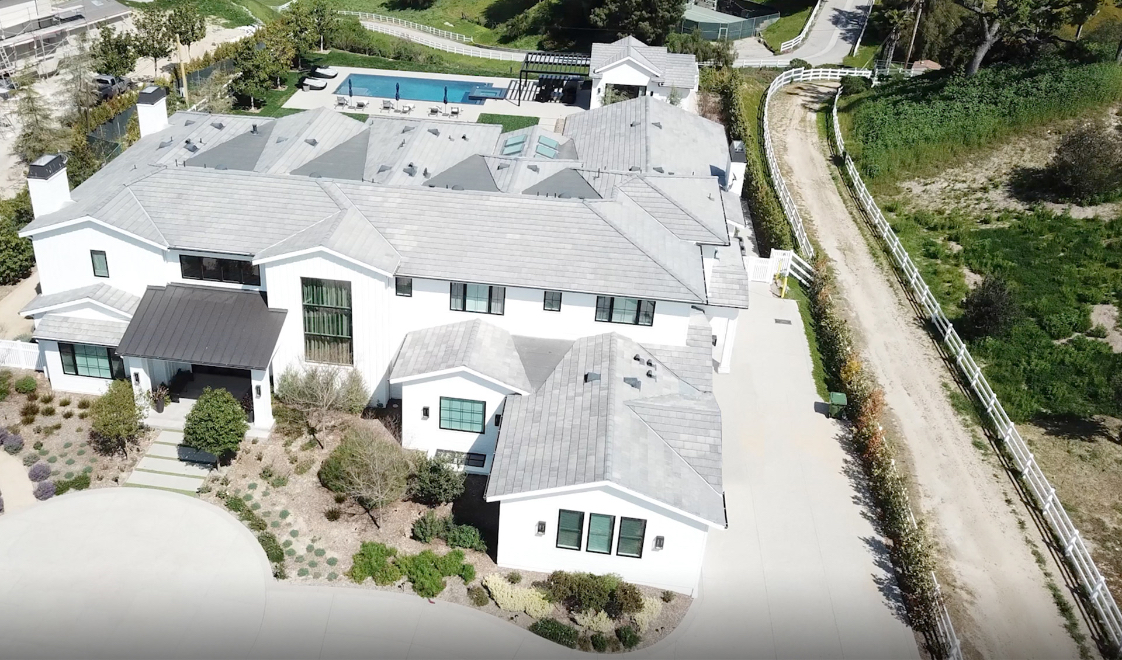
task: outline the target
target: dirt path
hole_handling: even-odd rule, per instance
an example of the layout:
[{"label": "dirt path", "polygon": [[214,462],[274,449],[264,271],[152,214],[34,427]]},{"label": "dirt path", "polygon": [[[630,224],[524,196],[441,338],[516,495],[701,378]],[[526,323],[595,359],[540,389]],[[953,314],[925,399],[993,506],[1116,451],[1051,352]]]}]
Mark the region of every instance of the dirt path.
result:
[{"label": "dirt path", "polygon": [[884,388],[891,417],[910,457],[920,496],[920,506],[934,524],[935,537],[943,545],[952,583],[947,587],[957,630],[968,658],[1078,658],[1078,650],[1070,638],[1004,494],[1013,487],[985,461],[945,394],[946,369],[907,301],[876,262],[834,183],[814,111],[833,92],[829,87],[788,87],[777,96],[771,115],[773,135],[793,195],[836,267],[839,286],[866,360]]}]

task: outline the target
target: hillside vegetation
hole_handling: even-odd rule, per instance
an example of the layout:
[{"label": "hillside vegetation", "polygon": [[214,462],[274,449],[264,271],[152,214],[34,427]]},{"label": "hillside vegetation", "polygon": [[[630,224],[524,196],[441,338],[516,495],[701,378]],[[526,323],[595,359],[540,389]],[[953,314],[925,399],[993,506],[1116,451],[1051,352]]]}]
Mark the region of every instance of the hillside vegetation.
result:
[{"label": "hillside vegetation", "polygon": [[1080,64],[1054,58],[1030,65],[1003,64],[984,69],[970,78],[954,72],[937,72],[914,79],[898,79],[843,101],[847,145],[869,183],[892,181],[936,171],[981,148],[1018,133],[1062,119],[1073,118],[1122,100],[1122,66],[1105,62]]}]

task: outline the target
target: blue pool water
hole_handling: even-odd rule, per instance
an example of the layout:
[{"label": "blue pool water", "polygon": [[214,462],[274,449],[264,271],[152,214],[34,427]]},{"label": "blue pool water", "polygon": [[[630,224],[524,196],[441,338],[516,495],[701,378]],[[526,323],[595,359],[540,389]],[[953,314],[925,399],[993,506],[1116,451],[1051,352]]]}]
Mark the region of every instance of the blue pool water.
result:
[{"label": "blue pool water", "polygon": [[346,95],[352,90],[354,96],[370,96],[394,99],[398,84],[400,87],[400,98],[406,100],[443,102],[446,88],[448,102],[459,104],[482,104],[483,100],[474,100],[470,98],[472,90],[479,89],[490,98],[498,95],[490,90],[497,90],[492,84],[458,80],[446,80],[360,74],[350,74],[336,87],[335,94]]}]

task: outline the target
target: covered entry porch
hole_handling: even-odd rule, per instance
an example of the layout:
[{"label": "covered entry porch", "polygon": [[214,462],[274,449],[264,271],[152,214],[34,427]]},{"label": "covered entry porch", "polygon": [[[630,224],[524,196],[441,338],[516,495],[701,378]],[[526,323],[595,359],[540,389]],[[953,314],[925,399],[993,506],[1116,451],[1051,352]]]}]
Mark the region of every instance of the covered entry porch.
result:
[{"label": "covered entry porch", "polygon": [[286,311],[268,308],[262,292],[191,285],[171,284],[164,287],[149,286],[116,351],[124,360],[126,370],[136,390],[151,392],[162,385],[168,389],[170,396],[162,411],[151,410],[147,421],[151,426],[182,430],[187,414],[206,387],[226,389],[242,404],[253,431],[268,431],[273,425],[271,398],[271,363]]}]

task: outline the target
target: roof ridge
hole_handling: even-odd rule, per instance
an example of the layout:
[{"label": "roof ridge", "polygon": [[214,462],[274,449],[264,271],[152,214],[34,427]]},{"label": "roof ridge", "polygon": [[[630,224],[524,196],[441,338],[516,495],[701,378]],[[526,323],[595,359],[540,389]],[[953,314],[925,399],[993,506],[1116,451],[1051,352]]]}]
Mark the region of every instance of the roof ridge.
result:
[{"label": "roof ridge", "polygon": [[[649,181],[645,175],[634,177],[640,179],[661,196],[696,222],[704,229],[716,238],[721,239],[722,237],[716,234],[698,217],[688,209],[683,206],[674,199],[664,190],[652,181]],[[722,204],[722,219],[724,219],[724,209]]]},{"label": "roof ridge", "polygon": [[151,217],[147,210],[136,196],[131,187],[131,184],[125,184],[125,188],[144,214],[147,219],[166,246],[170,245],[166,238],[156,223]]},{"label": "roof ridge", "polygon": [[[620,336],[615,331],[607,334],[609,356],[606,362],[609,366],[609,372],[606,376],[607,384],[607,396],[609,411],[615,406],[618,389],[615,376],[617,365],[617,345]],[[609,412],[606,421],[604,456],[604,473],[601,477],[607,480],[611,480],[615,430],[615,415]]]},{"label": "roof ridge", "polygon": [[717,490],[709,481],[705,476],[700,474],[692,464],[656,430],[630,405],[634,402],[630,401],[625,403],[639,421],[643,423],[679,460],[711,490],[719,496],[723,493]]}]

